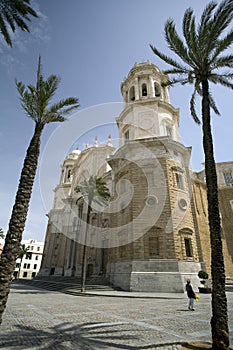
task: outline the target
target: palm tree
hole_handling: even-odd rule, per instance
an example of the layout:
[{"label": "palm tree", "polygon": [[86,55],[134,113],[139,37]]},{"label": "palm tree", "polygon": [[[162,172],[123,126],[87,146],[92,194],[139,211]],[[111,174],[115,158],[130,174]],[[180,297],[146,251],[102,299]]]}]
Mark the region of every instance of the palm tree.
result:
[{"label": "palm tree", "polygon": [[30,0],[1,0],[0,5],[0,31],[4,38],[7,44],[12,47],[12,43],[7,26],[8,24],[14,33],[17,26],[24,31],[30,32],[27,25],[24,20],[30,21],[29,15],[36,17],[38,17],[37,13],[31,8],[30,4]]},{"label": "palm tree", "polygon": [[87,198],[87,202],[88,208],[87,206],[86,227],[84,241],[83,253],[82,262],[82,275],[81,277],[82,281],[81,292],[85,292],[86,273],[87,257],[87,247],[86,243],[88,228],[90,221],[90,216],[92,209],[92,202],[102,205],[106,205],[110,197],[109,190],[106,185],[102,178],[92,175],[88,180],[84,180],[80,185],[75,188],[76,192],[80,193],[83,198]]},{"label": "palm tree", "polygon": [[19,251],[17,257],[18,258],[20,259],[19,268],[17,277],[20,277],[20,272],[23,258],[26,254],[26,259],[30,259],[32,255],[31,251],[30,253],[29,250],[30,248],[25,246],[25,244],[20,244],[19,249]]},{"label": "palm tree", "polygon": [[177,83],[194,85],[194,90],[190,100],[190,108],[191,114],[195,121],[200,125],[200,120],[197,115],[195,108],[195,98],[197,94],[201,97],[201,106],[203,141],[203,146],[205,157],[205,167],[208,205],[208,215],[210,231],[211,247],[211,255],[212,293],[212,316],[211,320],[213,349],[229,349],[229,336],[227,312],[227,301],[225,291],[225,272],[222,248],[218,195],[217,177],[215,164],[212,135],[211,130],[211,119],[210,110],[212,109],[216,114],[220,114],[210,91],[210,83],[222,85],[233,89],[232,79],[233,73],[228,69],[233,68],[233,55],[224,53],[229,48],[233,41],[233,30],[231,26],[229,33],[223,36],[223,32],[228,28],[233,18],[233,0],[224,0],[217,6],[216,2],[210,2],[205,8],[202,14],[200,22],[197,27],[195,18],[192,7],[185,11],[183,19],[183,33],[184,41],[178,36],[173,19],[168,19],[165,24],[165,38],[168,46],[182,61],[178,61],[163,54],[155,47],[151,45],[150,46],[156,56],[172,66],[172,68],[164,72],[167,74],[175,74],[175,79],[167,81],[166,85],[173,85]]},{"label": "palm tree", "polygon": [[21,105],[28,117],[32,118],[35,123],[35,127],[33,136],[28,147],[21,174],[17,192],[9,224],[9,228],[6,236],[5,243],[0,262],[0,321],[6,305],[10,287],[11,277],[14,270],[20,244],[26,221],[31,195],[32,189],[37,168],[40,149],[40,139],[44,128],[46,124],[54,122],[62,122],[67,119],[63,117],[78,107],[78,99],[73,97],[66,98],[54,104],[50,104],[52,98],[57,90],[59,82],[59,78],[55,75],[50,76],[45,81],[41,72],[41,60],[39,56],[38,65],[36,86],[30,85],[26,88],[22,82],[16,81],[16,85],[21,98]]}]

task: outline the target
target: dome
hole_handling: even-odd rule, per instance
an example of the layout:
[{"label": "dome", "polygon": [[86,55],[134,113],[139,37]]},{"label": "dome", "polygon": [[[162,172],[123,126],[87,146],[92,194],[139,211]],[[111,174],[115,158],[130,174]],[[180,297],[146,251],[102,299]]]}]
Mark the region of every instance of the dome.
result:
[{"label": "dome", "polygon": [[81,152],[80,150],[76,149],[74,150],[67,155],[66,159],[77,159],[79,156]]},{"label": "dome", "polygon": [[76,149],[74,150],[70,153],[78,155],[82,152],[80,150]]}]

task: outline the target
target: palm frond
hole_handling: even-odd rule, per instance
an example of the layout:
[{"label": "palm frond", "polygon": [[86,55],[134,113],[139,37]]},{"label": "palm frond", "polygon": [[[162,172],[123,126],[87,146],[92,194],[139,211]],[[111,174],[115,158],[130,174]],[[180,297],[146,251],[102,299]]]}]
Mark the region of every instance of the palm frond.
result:
[{"label": "palm frond", "polygon": [[[75,109],[79,107],[78,99],[74,97],[71,97],[61,100],[57,103],[52,105],[48,110],[48,112],[54,113],[58,113],[62,115],[66,115]],[[67,106],[69,107],[66,107]]]},{"label": "palm frond", "polygon": [[208,44],[209,46],[211,42],[213,43],[218,39],[223,32],[231,22],[233,18],[233,4],[232,0],[223,0],[219,5],[213,17],[213,19],[211,23],[211,27],[209,33],[209,38],[211,39]]},{"label": "palm frond", "polygon": [[3,19],[2,15],[0,13],[0,28],[1,32],[4,37],[5,40],[8,45],[12,47],[12,42],[8,31]]},{"label": "palm frond", "polygon": [[5,13],[5,17],[7,22],[10,26],[12,31],[14,32],[16,28],[15,27],[13,18],[11,14],[12,13],[6,12]]},{"label": "palm frond", "polygon": [[203,41],[206,36],[208,33],[207,29],[209,28],[208,25],[211,19],[212,14],[217,5],[215,1],[212,1],[208,3],[203,12],[201,18],[200,24],[198,27],[198,33],[199,39]]},{"label": "palm frond", "polygon": [[179,84],[184,85],[188,83],[188,82],[187,78],[173,78],[175,79],[170,79],[167,83],[163,83],[160,85],[165,86],[172,86],[178,83],[181,83]]},{"label": "palm frond", "polygon": [[43,123],[46,124],[54,122],[63,122],[67,120],[68,119],[64,117],[60,114],[56,113],[49,113],[43,117]]},{"label": "palm frond", "polygon": [[210,59],[210,63],[214,62],[220,54],[221,54],[232,45],[233,41],[233,28],[224,38],[220,40],[216,40],[215,47],[215,48],[212,54]]},{"label": "palm frond", "polygon": [[154,46],[150,44],[150,47],[156,56],[157,56],[165,62],[171,65],[172,66],[177,68],[182,71],[186,72],[187,70],[187,68],[164,54],[163,54],[159,51]]},{"label": "palm frond", "polygon": [[190,8],[185,11],[185,13],[183,19],[183,33],[188,49],[188,54],[190,58],[195,64],[195,67],[198,63],[199,53],[200,52],[199,45],[198,37],[196,33],[196,30],[195,17],[193,14],[193,10]]},{"label": "palm frond", "polygon": [[20,82],[16,81],[16,85],[19,93],[21,97],[21,107],[26,111],[27,116],[31,117],[34,121],[39,123],[46,124],[52,122],[62,122],[66,120],[64,116],[76,109],[79,105],[78,103],[78,99],[73,97],[69,97],[49,106],[50,101],[54,95],[57,90],[60,80],[56,75],[50,75],[47,80],[44,80],[41,71],[41,58],[40,55],[38,61],[37,74],[37,78],[36,85],[29,84],[26,89],[25,85]]},{"label": "palm frond", "polygon": [[0,27],[0,31],[4,38],[6,42],[9,46],[12,46],[12,42],[9,33],[7,29],[6,22],[10,26],[12,31],[15,31],[17,25],[21,30],[29,32],[29,28],[25,20],[30,22],[30,16],[38,17],[37,13],[32,8],[30,5],[30,1],[26,0],[16,0],[18,1],[1,0],[1,4]]},{"label": "palm frond", "polygon": [[49,100],[54,96],[58,88],[58,86],[60,82],[60,78],[58,76],[54,75],[50,75],[46,81],[44,83],[45,94],[50,97],[49,98],[48,100]]},{"label": "palm frond", "polygon": [[[215,84],[219,84],[229,88],[232,89],[233,89],[233,83],[229,81],[229,75],[226,76],[226,77],[218,75],[211,75],[210,80],[212,82]],[[231,79],[233,79],[233,74],[231,74]]]},{"label": "palm frond", "polygon": [[196,95],[197,90],[195,88],[194,91],[192,94],[190,101],[190,111],[193,118],[195,122],[196,122],[199,126],[201,122],[200,121],[199,117],[197,116],[196,109],[195,105]]},{"label": "palm frond", "polygon": [[226,67],[231,68],[233,68],[233,55],[230,55],[226,56],[222,56],[218,58],[215,58],[212,62],[212,67],[211,65],[212,70]]},{"label": "palm frond", "polygon": [[168,20],[165,24],[165,38],[167,42],[170,49],[183,59],[183,61],[190,65],[190,66],[195,67],[195,65],[188,55],[188,52],[182,41],[179,36],[175,28],[175,26],[173,20]]},{"label": "palm frond", "polygon": [[75,189],[75,191],[81,193],[82,196],[88,198],[88,202],[91,206],[92,201],[98,204],[102,205],[106,205],[110,197],[110,193],[108,188],[107,188],[106,184],[102,178],[95,176],[91,175],[90,178],[85,180],[78,185]]},{"label": "palm frond", "polygon": [[182,24],[183,34],[184,37],[187,43],[190,39],[190,27],[193,14],[193,9],[191,8],[189,8],[185,11]]},{"label": "palm frond", "polygon": [[209,97],[210,107],[212,108],[216,115],[220,115],[220,113],[212,96],[211,92],[209,90]]}]

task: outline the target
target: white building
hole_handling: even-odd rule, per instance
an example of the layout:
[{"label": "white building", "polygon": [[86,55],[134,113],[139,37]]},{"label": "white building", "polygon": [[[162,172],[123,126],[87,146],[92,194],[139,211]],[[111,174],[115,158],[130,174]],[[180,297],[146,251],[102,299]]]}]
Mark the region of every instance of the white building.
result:
[{"label": "white building", "polygon": [[38,273],[40,269],[42,258],[44,246],[44,242],[39,242],[36,240],[28,239],[30,240],[22,240],[21,244],[23,245],[24,244],[26,249],[28,246],[28,252],[31,253],[27,258],[26,253],[21,260],[19,257],[16,262],[16,266],[14,274],[15,277],[20,278],[25,278],[29,279],[35,277]]}]

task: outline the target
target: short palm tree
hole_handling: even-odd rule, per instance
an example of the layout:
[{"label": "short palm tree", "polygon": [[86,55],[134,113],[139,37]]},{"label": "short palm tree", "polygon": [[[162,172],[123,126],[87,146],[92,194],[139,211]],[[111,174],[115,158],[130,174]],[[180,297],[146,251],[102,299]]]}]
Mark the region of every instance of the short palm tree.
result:
[{"label": "short palm tree", "polygon": [[94,202],[101,205],[106,205],[110,197],[109,189],[107,188],[106,184],[101,177],[93,176],[92,174],[88,180],[84,180],[80,185],[75,188],[75,191],[81,194],[82,197],[87,199],[87,205],[86,228],[85,232],[83,252],[82,263],[82,275],[81,277],[82,281],[81,292],[85,292],[86,275],[87,259],[87,249],[86,240],[88,231],[88,227],[90,222],[90,216],[92,209],[92,203]]},{"label": "short palm tree", "polygon": [[30,21],[29,15],[36,17],[38,17],[37,13],[34,11],[30,5],[30,0],[0,0],[0,31],[4,38],[7,44],[12,47],[12,43],[8,29],[8,24],[14,33],[17,25],[21,30],[29,32],[29,28],[25,22],[25,20]]},{"label": "short palm tree", "polygon": [[30,248],[25,246],[25,244],[20,244],[19,248],[19,252],[18,253],[17,258],[21,259],[20,260],[19,268],[17,277],[19,278],[20,276],[20,272],[23,258],[25,255],[27,259],[31,258],[32,254],[29,250]]},{"label": "short palm tree", "polygon": [[[233,55],[229,53],[222,54],[230,47],[233,41],[233,30],[230,26],[233,18],[233,0],[224,0],[218,5],[215,1],[211,2],[204,8],[200,22],[197,26],[192,7],[186,10],[183,19],[183,33],[184,41],[179,37],[172,19],[167,20],[165,24],[165,38],[169,48],[180,58],[179,62],[162,53],[154,46],[150,45],[155,55],[173,67],[165,72],[167,74],[174,74],[176,78],[167,81],[167,85],[173,85],[177,83],[194,85],[194,90],[190,100],[190,108],[191,114],[196,122],[200,125],[200,120],[197,115],[195,108],[195,98],[197,94],[201,97],[201,106],[203,138],[203,146],[205,157],[205,167],[207,191],[209,227],[210,227],[211,249],[212,299],[212,317],[211,321],[212,333],[213,349],[229,349],[229,336],[227,310],[227,301],[225,291],[225,275],[224,262],[222,248],[217,179],[213,147],[213,142],[211,130],[211,119],[210,110],[212,109],[217,115],[219,113],[210,90],[210,83],[217,84],[233,89],[232,79],[233,73],[230,69],[233,68]],[[228,28],[231,30],[224,37],[224,31]]]},{"label": "short palm tree", "polygon": [[35,123],[34,133],[29,145],[24,161],[14,205],[9,223],[9,227],[6,236],[5,243],[0,262],[0,324],[2,319],[2,315],[7,302],[12,274],[13,274],[21,240],[25,225],[31,196],[32,189],[37,168],[40,149],[40,141],[43,130],[46,124],[54,122],[62,122],[67,119],[63,117],[78,107],[78,99],[71,97],[62,100],[51,105],[51,101],[58,87],[59,79],[55,74],[50,76],[45,81],[41,72],[41,60],[39,56],[37,75],[37,79],[36,86],[30,85],[26,88],[22,82],[15,81],[21,98],[21,105],[26,113]]}]

